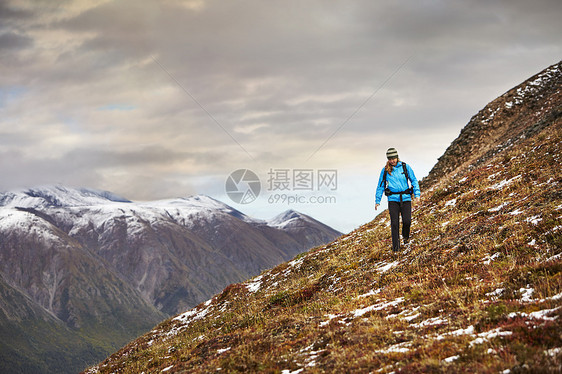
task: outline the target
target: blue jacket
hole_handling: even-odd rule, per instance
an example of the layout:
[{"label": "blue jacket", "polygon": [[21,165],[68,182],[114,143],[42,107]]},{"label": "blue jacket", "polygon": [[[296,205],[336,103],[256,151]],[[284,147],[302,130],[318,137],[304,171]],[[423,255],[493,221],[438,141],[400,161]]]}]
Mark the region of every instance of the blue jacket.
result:
[{"label": "blue jacket", "polygon": [[[407,190],[409,187],[408,182],[404,173],[402,163],[400,160],[394,168],[391,175],[386,175],[388,187],[392,192],[399,192]],[[410,165],[406,164],[409,178],[416,198],[420,197],[420,190],[418,181]],[[385,169],[383,168],[380,174],[379,181],[377,187],[375,199],[375,204],[380,204],[380,202],[384,193],[385,186],[383,184]],[[394,194],[389,196],[388,197],[388,201],[400,202],[400,194]],[[402,197],[403,201],[410,201],[412,197],[408,194],[403,194]]]}]

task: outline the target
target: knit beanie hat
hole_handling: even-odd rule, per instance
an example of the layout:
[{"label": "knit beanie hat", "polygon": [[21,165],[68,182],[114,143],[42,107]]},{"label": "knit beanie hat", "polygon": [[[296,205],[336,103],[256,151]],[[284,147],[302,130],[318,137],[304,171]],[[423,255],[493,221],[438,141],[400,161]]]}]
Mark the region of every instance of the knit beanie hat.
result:
[{"label": "knit beanie hat", "polygon": [[386,153],[387,159],[398,158],[398,153],[396,149],[394,148],[389,148]]}]

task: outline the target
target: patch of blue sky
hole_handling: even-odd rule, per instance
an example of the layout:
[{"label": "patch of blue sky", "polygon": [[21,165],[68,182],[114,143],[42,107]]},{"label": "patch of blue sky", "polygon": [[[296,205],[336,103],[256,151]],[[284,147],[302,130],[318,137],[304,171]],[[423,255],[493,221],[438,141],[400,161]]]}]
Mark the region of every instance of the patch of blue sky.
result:
[{"label": "patch of blue sky", "polygon": [[128,104],[108,104],[98,108],[98,110],[103,111],[131,111],[137,108],[136,107],[136,106]]},{"label": "patch of blue sky", "polygon": [[20,86],[11,86],[9,87],[0,87],[0,108],[7,106],[11,102],[21,97],[28,91],[26,87]]},{"label": "patch of blue sky", "polygon": [[60,123],[64,124],[65,128],[69,130],[70,132],[75,133],[83,133],[84,129],[81,124],[76,121],[72,116],[62,115],[58,115],[57,117],[60,122]]}]

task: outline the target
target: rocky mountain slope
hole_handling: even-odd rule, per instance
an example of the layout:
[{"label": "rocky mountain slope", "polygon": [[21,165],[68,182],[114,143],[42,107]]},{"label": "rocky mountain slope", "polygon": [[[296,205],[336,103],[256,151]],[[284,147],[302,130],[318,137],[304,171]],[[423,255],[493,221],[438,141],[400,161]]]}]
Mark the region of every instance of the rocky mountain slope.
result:
[{"label": "rocky mountain slope", "polygon": [[[107,192],[51,186],[0,194],[0,339],[0,370],[7,367],[14,373],[29,367],[31,372],[75,372],[96,361],[169,316],[194,306],[215,294],[231,283],[242,281],[290,258],[313,246],[333,240],[340,233],[303,214],[291,211],[267,221],[253,219],[206,195],[155,202],[136,203]],[[16,341],[9,338],[15,335],[20,336]]]},{"label": "rocky mountain slope", "polygon": [[559,90],[562,85],[562,79],[560,63],[551,66],[510,90],[487,105],[473,117],[461,132],[458,138],[454,140],[423,182],[422,186],[427,187],[439,180],[471,167],[475,167],[486,161],[492,156],[510,145],[522,136],[529,136],[542,130],[560,117],[562,109],[562,97]]},{"label": "rocky mountain slope", "polygon": [[[222,293],[186,312],[163,322],[98,365],[88,369],[86,373],[152,373],[267,372],[288,374],[329,372],[390,373],[478,372],[483,373],[558,372],[562,369],[562,184],[562,121],[560,103],[561,64],[543,71],[541,85],[549,88],[520,97],[520,101],[507,105],[513,92],[524,92],[533,80],[526,82],[496,100],[506,110],[481,112],[478,119],[473,119],[441,159],[426,181],[421,200],[413,213],[413,243],[396,258],[390,251],[389,215],[381,214],[371,222],[327,245],[318,247],[245,282],[230,285]],[[498,137],[495,127],[502,127],[507,126]]]}]

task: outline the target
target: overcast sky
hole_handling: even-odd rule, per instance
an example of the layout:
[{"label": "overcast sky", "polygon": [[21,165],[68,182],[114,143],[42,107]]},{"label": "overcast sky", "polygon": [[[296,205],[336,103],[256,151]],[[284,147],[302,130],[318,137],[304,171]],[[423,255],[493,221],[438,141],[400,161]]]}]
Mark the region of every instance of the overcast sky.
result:
[{"label": "overcast sky", "polygon": [[[152,200],[200,194],[210,195],[256,218],[269,218],[289,208],[304,212],[342,231],[349,231],[374,218],[374,191],[388,146],[397,148],[401,158],[412,165],[418,179],[423,178],[471,118],[490,101],[562,58],[562,0],[396,1],[244,0],[63,1],[1,0],[0,11],[0,191],[50,184],[107,190],[133,200]],[[231,172],[238,169],[250,169],[261,179],[261,195],[252,203],[238,204],[226,196],[225,183]],[[318,176],[326,170],[337,171],[337,184],[322,183]],[[313,175],[309,184],[303,176]]]}]

